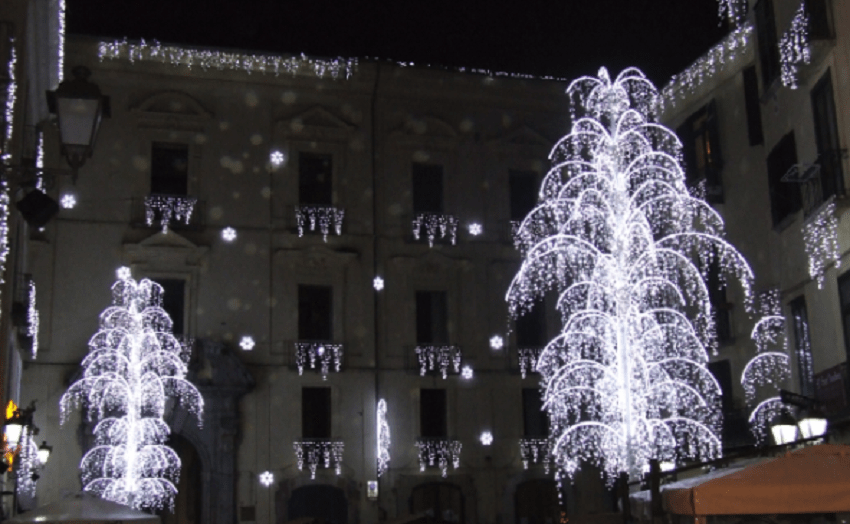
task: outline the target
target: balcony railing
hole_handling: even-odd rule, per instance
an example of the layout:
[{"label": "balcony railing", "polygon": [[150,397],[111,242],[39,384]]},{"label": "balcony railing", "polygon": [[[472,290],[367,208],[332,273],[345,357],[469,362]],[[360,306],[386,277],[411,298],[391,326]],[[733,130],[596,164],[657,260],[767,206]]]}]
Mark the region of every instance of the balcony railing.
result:
[{"label": "balcony railing", "polygon": [[528,372],[537,373],[537,363],[544,348],[520,348],[517,350],[518,354],[518,360],[520,371],[522,378],[526,378]]},{"label": "balcony railing", "polygon": [[316,341],[299,341],[295,343],[295,360],[299,375],[302,375],[305,367],[309,366],[311,370],[320,370],[323,380],[327,380],[327,376],[331,370],[338,372],[340,371],[343,357],[343,345]]},{"label": "balcony railing", "polygon": [[165,233],[168,229],[181,230],[199,230],[204,227],[205,203],[192,196],[178,195],[152,194],[146,197],[132,199],[131,204],[131,223],[133,227],[161,227]]},{"label": "balcony railing", "polygon": [[448,464],[452,464],[453,469],[458,469],[460,462],[460,456],[462,445],[460,441],[444,438],[419,438],[416,443],[419,453],[420,472],[424,472],[427,467],[439,467],[443,478],[447,478]]},{"label": "balcony railing", "polygon": [[296,455],[297,466],[299,471],[303,471],[305,464],[311,475],[311,479],[315,479],[316,473],[319,467],[326,469],[333,467],[337,475],[341,474],[344,443],[338,440],[322,439],[304,439],[293,444]]},{"label": "balcony railing", "polygon": [[415,240],[420,240],[423,229],[430,248],[434,243],[437,238],[449,240],[452,245],[456,245],[458,220],[455,216],[447,214],[427,213],[423,213],[416,215],[412,222],[412,231]]},{"label": "balcony railing", "polygon": [[305,231],[316,232],[318,227],[318,232],[322,234],[324,242],[327,242],[327,238],[331,231],[331,226],[335,235],[340,236],[342,231],[342,226],[345,212],[344,209],[331,206],[296,206],[295,213],[299,237],[303,236]]},{"label": "balcony railing", "polygon": [[448,373],[451,369],[455,373],[459,373],[462,354],[460,348],[454,345],[422,345],[416,346],[415,351],[418,356],[421,376],[425,376],[425,373],[439,371],[443,379],[447,378]]},{"label": "balcony railing", "polygon": [[535,464],[542,463],[545,469],[545,473],[548,475],[551,461],[551,442],[546,438],[521,438],[519,442],[520,448],[520,454],[524,469],[528,469],[530,464]]}]

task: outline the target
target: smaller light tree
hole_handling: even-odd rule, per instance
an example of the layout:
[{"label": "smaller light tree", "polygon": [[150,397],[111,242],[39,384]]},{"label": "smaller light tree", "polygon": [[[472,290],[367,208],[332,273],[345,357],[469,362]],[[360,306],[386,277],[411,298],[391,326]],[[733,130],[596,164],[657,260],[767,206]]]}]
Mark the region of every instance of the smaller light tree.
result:
[{"label": "smaller light tree", "polygon": [[112,286],[113,304],[100,315],[100,330],[89,341],[89,353],[81,364],[84,369],[83,377],[71,385],[60,401],[61,423],[66,422],[70,409],[84,406],[91,421],[97,420],[94,430],[95,444],[83,457],[81,466],[84,489],[106,499],[140,509],[160,509],[167,506],[172,508],[181,464],[179,457],[165,443],[171,431],[163,419],[167,397],[176,397],[189,412],[201,419],[203,400],[196,387],[185,379],[191,349],[172,335],[172,320],[161,307],[163,290],[160,285],[147,279],[137,282],[131,278],[129,268],[120,268],[117,282]]}]

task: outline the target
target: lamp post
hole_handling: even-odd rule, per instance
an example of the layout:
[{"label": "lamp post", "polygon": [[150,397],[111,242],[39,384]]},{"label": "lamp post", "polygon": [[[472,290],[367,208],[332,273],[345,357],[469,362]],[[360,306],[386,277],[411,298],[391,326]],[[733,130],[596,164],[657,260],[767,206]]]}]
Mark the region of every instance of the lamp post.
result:
[{"label": "lamp post", "polygon": [[[795,436],[791,441],[781,442],[777,440],[777,444],[784,444],[796,440],[796,430],[799,429],[800,436],[804,439],[808,439],[825,436],[828,428],[828,421],[824,413],[821,408],[822,403],[816,399],[801,395],[785,390],[780,390],[780,398],[784,404],[795,406],[799,409],[799,421],[794,421],[795,431]],[[785,427],[784,431],[790,435],[791,429],[786,427],[790,424],[790,420],[786,418],[784,422]],[[772,423],[771,427],[771,431],[776,435],[777,428],[776,423]],[[792,420],[794,419],[788,415]]]},{"label": "lamp post", "polygon": [[770,427],[774,440],[777,445],[782,445],[791,443],[797,440],[798,427],[797,426],[797,421],[789,412],[782,412],[773,419]]}]

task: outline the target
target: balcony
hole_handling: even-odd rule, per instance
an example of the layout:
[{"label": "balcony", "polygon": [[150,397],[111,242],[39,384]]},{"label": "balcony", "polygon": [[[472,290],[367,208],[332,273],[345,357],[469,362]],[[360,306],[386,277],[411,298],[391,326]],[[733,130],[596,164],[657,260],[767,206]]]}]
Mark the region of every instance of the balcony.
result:
[{"label": "balcony", "polygon": [[183,195],[150,194],[148,197],[132,199],[131,203],[132,209],[131,223],[133,227],[161,227],[164,233],[170,229],[181,230],[199,230],[203,228],[204,204],[195,197]]},{"label": "balcony", "polygon": [[421,473],[425,471],[427,467],[438,467],[443,478],[447,478],[448,465],[450,461],[454,470],[459,467],[462,445],[459,441],[446,438],[418,438],[416,444],[418,450],[420,469]]},{"label": "balcony", "polygon": [[446,379],[450,369],[456,374],[460,372],[460,366],[462,354],[460,348],[454,345],[422,345],[416,346],[415,351],[418,356],[421,376],[425,376],[427,372],[434,372],[439,371],[444,379]]},{"label": "balcony", "polygon": [[318,225],[318,232],[323,236],[323,240],[327,243],[327,238],[331,231],[331,226],[337,237],[341,235],[343,220],[345,212],[344,209],[331,206],[296,206],[295,213],[299,237],[303,237],[305,230],[316,233]]},{"label": "balcony", "polygon": [[434,241],[438,239],[448,240],[452,245],[456,245],[458,220],[455,216],[447,214],[427,213],[422,213],[417,215],[412,222],[412,228],[413,236],[416,241],[420,240],[423,230],[428,241],[429,247],[433,247]]},{"label": "balcony", "polygon": [[528,372],[537,373],[537,363],[544,348],[520,348],[517,350],[518,354],[518,362],[520,371],[522,378],[526,378]]},{"label": "balcony", "polygon": [[542,463],[546,474],[548,475],[551,461],[551,444],[547,438],[521,438],[519,442],[520,448],[520,454],[524,469],[528,469],[530,464],[535,464]]},{"label": "balcony", "polygon": [[345,444],[341,441],[326,439],[304,439],[293,444],[296,455],[297,466],[299,471],[303,471],[304,466],[306,465],[311,475],[311,479],[315,479],[316,473],[319,467],[326,469],[334,468],[336,475],[340,475],[342,467],[342,456]]},{"label": "balcony", "polygon": [[327,380],[327,377],[331,370],[335,372],[340,372],[343,355],[343,345],[314,341],[299,341],[295,343],[295,361],[300,376],[308,365],[310,370],[318,370],[322,375],[323,380]]}]

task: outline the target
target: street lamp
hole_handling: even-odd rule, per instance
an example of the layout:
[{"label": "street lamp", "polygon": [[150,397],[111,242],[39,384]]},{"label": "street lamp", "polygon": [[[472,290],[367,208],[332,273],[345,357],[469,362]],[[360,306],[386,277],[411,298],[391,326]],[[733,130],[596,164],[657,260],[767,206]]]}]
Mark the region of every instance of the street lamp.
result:
[{"label": "street lamp", "polygon": [[38,449],[38,459],[41,466],[44,467],[49,458],[52,451],[52,446],[47,445],[47,441],[43,441],[42,445]]},{"label": "street lamp", "polygon": [[828,424],[825,414],[818,408],[813,406],[813,407],[803,409],[801,413],[801,419],[798,425],[803,438],[806,439],[825,436],[827,430]]},{"label": "street lamp", "polygon": [[772,420],[770,428],[775,442],[778,445],[788,444],[797,440],[797,433],[798,429],[796,419],[789,413],[784,411]]},{"label": "street lamp", "polygon": [[61,150],[72,170],[72,181],[76,181],[77,171],[91,155],[102,118],[110,116],[110,108],[109,97],[102,95],[98,86],[87,79],[92,74],[85,66],[77,66],[72,71],[73,79],[62,81],[55,91],[47,91],[47,100],[49,111],[57,115],[61,144]]}]

